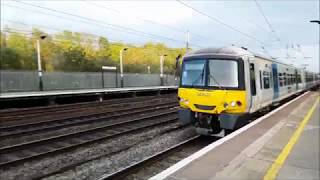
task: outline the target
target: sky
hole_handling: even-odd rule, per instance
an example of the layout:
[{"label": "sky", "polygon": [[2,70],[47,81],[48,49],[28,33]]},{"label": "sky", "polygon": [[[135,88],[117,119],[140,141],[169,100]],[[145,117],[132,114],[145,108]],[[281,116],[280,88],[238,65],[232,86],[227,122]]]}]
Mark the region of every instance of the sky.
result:
[{"label": "sky", "polygon": [[191,48],[196,49],[208,47],[220,47],[234,45],[241,47],[245,47],[254,52],[271,56],[286,63],[298,66],[308,63],[307,70],[319,72],[319,25],[308,22],[319,18],[319,0],[220,0],[204,1],[200,0],[186,1],[167,0],[159,1],[155,0],[143,1],[134,0],[128,1],[121,0],[115,1],[77,1],[73,0],[65,1],[61,0],[47,1],[34,0],[22,1],[1,0],[1,30],[5,27],[27,31],[35,27],[52,34],[65,30],[88,33],[106,37],[111,41],[118,41],[140,45],[149,41],[165,43],[169,47],[186,47],[187,32],[189,31],[189,43]]}]

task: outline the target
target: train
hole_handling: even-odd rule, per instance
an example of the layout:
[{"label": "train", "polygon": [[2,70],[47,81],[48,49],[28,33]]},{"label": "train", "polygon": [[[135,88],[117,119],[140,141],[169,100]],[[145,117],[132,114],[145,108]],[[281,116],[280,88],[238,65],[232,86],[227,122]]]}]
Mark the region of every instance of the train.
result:
[{"label": "train", "polygon": [[257,113],[276,105],[281,101],[288,97],[319,86],[320,82],[320,77],[319,73],[312,73],[300,68],[277,61],[272,58],[266,57],[250,51],[246,48],[231,46],[230,47],[214,48],[208,48],[192,51],[184,56],[181,64],[180,81],[178,89],[178,94],[179,106],[178,114],[181,124],[192,124],[200,135],[219,136],[223,136],[227,133],[241,127],[248,122],[250,115]]}]

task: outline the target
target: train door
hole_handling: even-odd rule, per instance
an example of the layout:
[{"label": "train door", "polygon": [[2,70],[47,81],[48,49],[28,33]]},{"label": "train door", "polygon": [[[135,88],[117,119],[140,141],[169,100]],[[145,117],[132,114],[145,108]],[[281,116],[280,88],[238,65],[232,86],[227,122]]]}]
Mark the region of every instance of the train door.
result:
[{"label": "train door", "polygon": [[277,99],[279,96],[279,90],[278,75],[278,71],[277,64],[272,63],[274,64],[271,65],[272,67],[273,87],[274,94],[273,99]]},{"label": "train door", "polygon": [[250,63],[250,90],[251,92],[250,107],[249,111],[255,111],[259,108],[258,105],[259,105],[258,100],[256,84],[256,76],[257,76],[255,71],[255,67],[254,63]]}]

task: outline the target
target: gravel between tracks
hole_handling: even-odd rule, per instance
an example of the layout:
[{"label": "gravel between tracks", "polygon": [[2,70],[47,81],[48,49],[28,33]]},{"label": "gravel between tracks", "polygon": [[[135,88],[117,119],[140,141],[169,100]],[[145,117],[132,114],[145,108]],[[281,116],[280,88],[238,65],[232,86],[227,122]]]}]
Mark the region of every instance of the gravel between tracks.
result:
[{"label": "gravel between tracks", "polygon": [[[150,129],[144,132],[128,134],[117,138],[94,144],[61,154],[46,158],[25,163],[18,166],[7,169],[0,169],[0,179],[28,179],[37,178],[54,172],[64,167],[80,164],[75,170],[74,169],[66,172],[66,174],[52,176],[48,179],[56,179],[54,178],[63,179],[65,178],[70,179],[85,179],[99,176],[106,172],[101,170],[111,166],[112,166],[114,171],[118,167],[127,165],[130,161],[131,163],[133,157],[140,157],[142,158],[144,153],[160,150],[159,145],[164,145],[171,142],[176,143],[180,141],[183,136],[179,139],[176,134],[169,139],[168,142],[154,141],[157,145],[150,145],[154,143],[146,142],[147,149],[142,151],[137,150],[145,149],[142,141],[150,140],[158,136],[178,127],[178,123],[165,125]],[[132,152],[132,146],[137,147],[136,151]],[[185,136],[189,137],[191,133],[186,133]],[[90,162],[81,165],[81,163],[88,161]],[[140,155],[136,155],[133,154],[136,153],[140,152]],[[114,153],[120,151],[119,155]],[[124,149],[128,149],[123,152],[121,152]],[[115,155],[110,156],[110,154],[115,154]],[[135,155],[131,157],[130,154]],[[91,160],[96,158],[98,160]],[[124,160],[118,160],[122,158]]]},{"label": "gravel between tracks", "polygon": [[[147,140],[142,141],[127,149],[111,156],[105,156],[89,162],[80,165],[68,170],[63,173],[54,175],[45,178],[43,178],[47,180],[60,179],[96,179],[100,177],[105,174],[114,172],[131,164],[139,161],[146,157],[166,149],[178,143],[196,135],[195,131],[190,127],[186,127],[179,130],[172,131],[153,138],[147,138]],[[155,130],[157,131],[161,129]]]}]

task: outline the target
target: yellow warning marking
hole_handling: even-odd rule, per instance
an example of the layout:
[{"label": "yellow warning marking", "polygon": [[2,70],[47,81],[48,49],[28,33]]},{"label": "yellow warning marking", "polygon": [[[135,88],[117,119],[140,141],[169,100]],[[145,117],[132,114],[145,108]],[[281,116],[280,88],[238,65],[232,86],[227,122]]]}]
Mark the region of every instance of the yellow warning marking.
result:
[{"label": "yellow warning marking", "polygon": [[276,177],[278,173],[278,172],[287,158],[296,142],[297,142],[304,128],[310,119],[319,101],[320,97],[318,97],[316,101],[312,107],[302,121],[299,126],[294,133],[285,147],[279,155],[272,165],[268,170],[264,177],[264,180],[274,180]]}]

